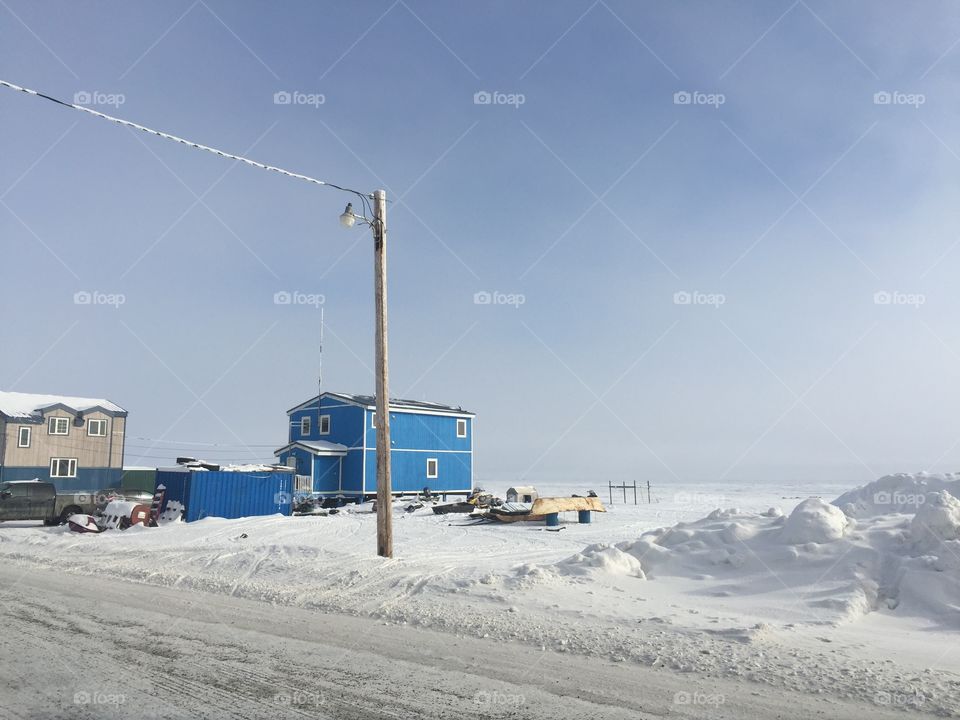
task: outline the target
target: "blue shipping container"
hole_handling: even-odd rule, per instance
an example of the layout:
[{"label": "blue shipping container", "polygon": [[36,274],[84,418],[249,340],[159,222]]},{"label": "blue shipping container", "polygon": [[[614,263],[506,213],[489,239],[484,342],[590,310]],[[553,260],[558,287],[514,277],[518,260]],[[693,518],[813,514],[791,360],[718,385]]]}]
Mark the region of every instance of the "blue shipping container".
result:
[{"label": "blue shipping container", "polygon": [[208,517],[217,517],[231,519],[243,517],[276,514],[290,515],[291,511],[293,477],[291,473],[247,472],[185,472],[161,470],[157,472],[157,485],[165,485],[166,491],[163,510],[169,500],[178,501],[185,506],[184,519],[189,522]]}]

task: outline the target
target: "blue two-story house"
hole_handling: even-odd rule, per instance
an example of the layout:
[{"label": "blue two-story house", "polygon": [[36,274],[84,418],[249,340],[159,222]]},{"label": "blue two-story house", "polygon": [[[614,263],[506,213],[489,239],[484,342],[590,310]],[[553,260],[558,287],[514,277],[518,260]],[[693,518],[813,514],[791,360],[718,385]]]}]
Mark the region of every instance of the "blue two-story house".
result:
[{"label": "blue two-story house", "polygon": [[[289,410],[289,443],[274,452],[282,464],[295,468],[298,478],[297,491],[364,498],[376,494],[376,446],[375,397],[325,392]],[[389,404],[391,443],[391,480],[394,493],[420,492],[425,487],[436,493],[469,493],[473,488],[473,423],[475,415],[460,408],[425,402],[392,399]]]}]

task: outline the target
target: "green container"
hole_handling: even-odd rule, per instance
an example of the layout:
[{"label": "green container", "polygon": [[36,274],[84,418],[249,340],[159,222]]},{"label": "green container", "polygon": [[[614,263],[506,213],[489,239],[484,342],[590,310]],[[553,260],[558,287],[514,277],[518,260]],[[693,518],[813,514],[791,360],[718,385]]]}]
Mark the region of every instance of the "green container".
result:
[{"label": "green container", "polygon": [[157,468],[125,468],[122,473],[121,484],[121,489],[128,491],[136,491],[151,494],[155,493]]}]

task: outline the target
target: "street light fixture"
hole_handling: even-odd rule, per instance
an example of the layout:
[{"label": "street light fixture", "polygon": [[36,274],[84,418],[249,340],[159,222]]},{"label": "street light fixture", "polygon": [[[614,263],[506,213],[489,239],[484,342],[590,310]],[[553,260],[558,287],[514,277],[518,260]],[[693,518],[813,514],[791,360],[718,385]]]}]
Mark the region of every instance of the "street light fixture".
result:
[{"label": "street light fixture", "polygon": [[351,228],[355,225],[357,218],[353,211],[352,203],[348,203],[343,213],[339,216],[341,225],[347,228]]},{"label": "street light fixture", "polygon": [[[379,556],[393,557],[392,528],[392,489],[391,485],[388,370],[386,237],[386,194],[384,190],[377,190],[372,194],[373,206],[373,219],[354,213],[352,203],[348,203],[340,218],[340,224],[347,228],[352,228],[358,220],[372,228],[374,241],[375,276],[374,281],[375,308],[376,430],[377,543]],[[360,195],[361,201],[365,204],[370,196]]]}]

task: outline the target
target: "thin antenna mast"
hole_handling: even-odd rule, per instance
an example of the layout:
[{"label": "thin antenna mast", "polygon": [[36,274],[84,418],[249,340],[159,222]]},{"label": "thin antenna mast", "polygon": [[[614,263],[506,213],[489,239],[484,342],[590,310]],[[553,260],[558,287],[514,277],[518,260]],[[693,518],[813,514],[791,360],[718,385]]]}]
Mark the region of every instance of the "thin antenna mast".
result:
[{"label": "thin antenna mast", "polygon": [[320,424],[320,396],[322,392],[323,372],[322,365],[324,326],[324,309],[321,305],[320,332],[320,336],[318,362],[318,410],[317,427],[319,432]]}]

